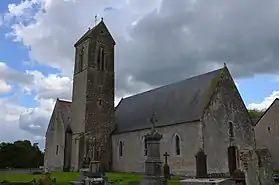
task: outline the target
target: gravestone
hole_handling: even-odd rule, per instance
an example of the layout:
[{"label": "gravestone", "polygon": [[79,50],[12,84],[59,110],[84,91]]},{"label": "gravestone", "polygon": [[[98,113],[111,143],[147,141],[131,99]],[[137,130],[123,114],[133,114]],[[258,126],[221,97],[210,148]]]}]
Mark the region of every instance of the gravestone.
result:
[{"label": "gravestone", "polygon": [[273,169],[271,159],[271,155],[268,150],[267,148],[260,148],[262,149],[257,149],[256,152],[258,158],[259,174],[259,180],[261,184],[262,185],[274,185],[275,183],[274,179],[273,178]]},{"label": "gravestone", "polygon": [[243,149],[240,153],[240,158],[241,170],[244,172],[245,176],[245,181],[246,185],[260,185],[260,183],[258,177],[259,172],[257,156],[254,151],[253,149],[245,148],[247,149]]},{"label": "gravestone", "polygon": [[164,176],[165,180],[169,180],[170,178],[170,168],[168,164],[168,156],[171,156],[166,152],[165,151],[164,157],[165,157],[164,172]]}]

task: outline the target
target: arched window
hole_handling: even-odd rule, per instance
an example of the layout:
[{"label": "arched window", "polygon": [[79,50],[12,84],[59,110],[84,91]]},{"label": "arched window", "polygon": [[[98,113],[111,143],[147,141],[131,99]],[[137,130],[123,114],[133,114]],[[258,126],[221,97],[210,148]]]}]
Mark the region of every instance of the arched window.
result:
[{"label": "arched window", "polygon": [[122,157],[123,153],[123,142],[121,140],[119,143],[119,156]]},{"label": "arched window", "polygon": [[105,47],[101,46],[98,48],[97,59],[97,69],[100,71],[104,71],[105,67],[105,55],[104,48]]},{"label": "arched window", "polygon": [[147,142],[145,138],[144,140],[144,156],[148,155],[147,154]]},{"label": "arched window", "polygon": [[179,145],[181,145],[180,141],[180,137],[177,135],[175,135],[175,153],[176,155],[180,155],[181,153],[181,146]]}]

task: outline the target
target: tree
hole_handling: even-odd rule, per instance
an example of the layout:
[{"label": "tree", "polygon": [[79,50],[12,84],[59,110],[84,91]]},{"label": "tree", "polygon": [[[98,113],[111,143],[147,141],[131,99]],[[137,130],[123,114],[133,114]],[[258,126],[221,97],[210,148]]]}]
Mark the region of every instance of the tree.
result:
[{"label": "tree", "polygon": [[260,118],[263,114],[265,111],[264,110],[250,109],[252,110],[248,110],[248,112],[250,116],[252,119],[256,118]]},{"label": "tree", "polygon": [[13,143],[6,143],[4,142],[0,143],[0,168],[5,168],[9,167],[16,168],[35,168],[40,166],[43,165],[43,159],[44,157],[38,146],[36,144],[32,145],[30,141],[26,140],[22,141],[16,141]]}]

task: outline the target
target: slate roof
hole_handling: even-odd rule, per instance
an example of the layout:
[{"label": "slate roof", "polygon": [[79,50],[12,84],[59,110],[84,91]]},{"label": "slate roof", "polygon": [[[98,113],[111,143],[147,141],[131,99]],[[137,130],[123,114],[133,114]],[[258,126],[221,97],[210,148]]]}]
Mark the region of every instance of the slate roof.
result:
[{"label": "slate roof", "polygon": [[112,36],[108,30],[108,29],[103,20],[101,20],[97,25],[90,29],[76,42],[74,46],[76,47],[76,46],[84,40],[85,40],[91,36],[89,35],[95,34],[93,33],[99,29],[97,28],[103,28],[107,30],[107,32],[110,36],[113,41],[114,45],[115,43],[115,42]]},{"label": "slate roof", "polygon": [[63,121],[64,127],[67,131],[71,131],[68,129],[70,129],[71,113],[71,102],[63,100],[57,99],[58,107],[60,113]]},{"label": "slate roof", "polygon": [[212,86],[219,76],[224,68],[222,68],[217,70],[197,76],[175,83],[157,88],[152,90],[122,99],[117,108],[115,114],[115,118],[116,128],[114,133],[128,132],[136,130],[145,129],[151,127],[150,119],[153,113],[155,113],[157,118],[157,127],[186,122],[198,121],[202,116],[212,91]]}]

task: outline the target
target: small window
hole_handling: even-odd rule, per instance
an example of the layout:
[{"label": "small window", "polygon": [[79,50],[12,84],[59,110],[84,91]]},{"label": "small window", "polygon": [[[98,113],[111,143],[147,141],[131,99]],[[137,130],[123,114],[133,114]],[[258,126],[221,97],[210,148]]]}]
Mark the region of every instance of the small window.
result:
[{"label": "small window", "polygon": [[119,156],[122,157],[123,155],[123,142],[121,140],[119,143]]},{"label": "small window", "polygon": [[59,147],[57,144],[56,149],[56,155],[58,155],[58,151]]},{"label": "small window", "polygon": [[78,67],[78,71],[82,71],[83,67],[83,63],[84,53],[84,47],[82,47],[80,52],[79,55]]},{"label": "small window", "polygon": [[105,65],[105,56],[104,49],[102,46],[101,51],[101,70],[104,71]]},{"label": "small window", "polygon": [[100,66],[101,60],[100,52],[100,48],[99,46],[97,53],[97,68],[100,72],[100,68],[101,64]]},{"label": "small window", "polygon": [[144,141],[144,156],[147,156],[147,142],[145,138]]},{"label": "small window", "polygon": [[178,135],[176,135],[175,138],[175,153],[176,155],[180,155],[181,154],[180,147],[180,139]]},{"label": "small window", "polygon": [[230,138],[234,137],[233,123],[231,122],[229,122],[229,136]]},{"label": "small window", "polygon": [[97,59],[97,69],[100,71],[104,71],[105,67],[105,53],[104,48],[105,47],[101,46],[98,48]]}]

